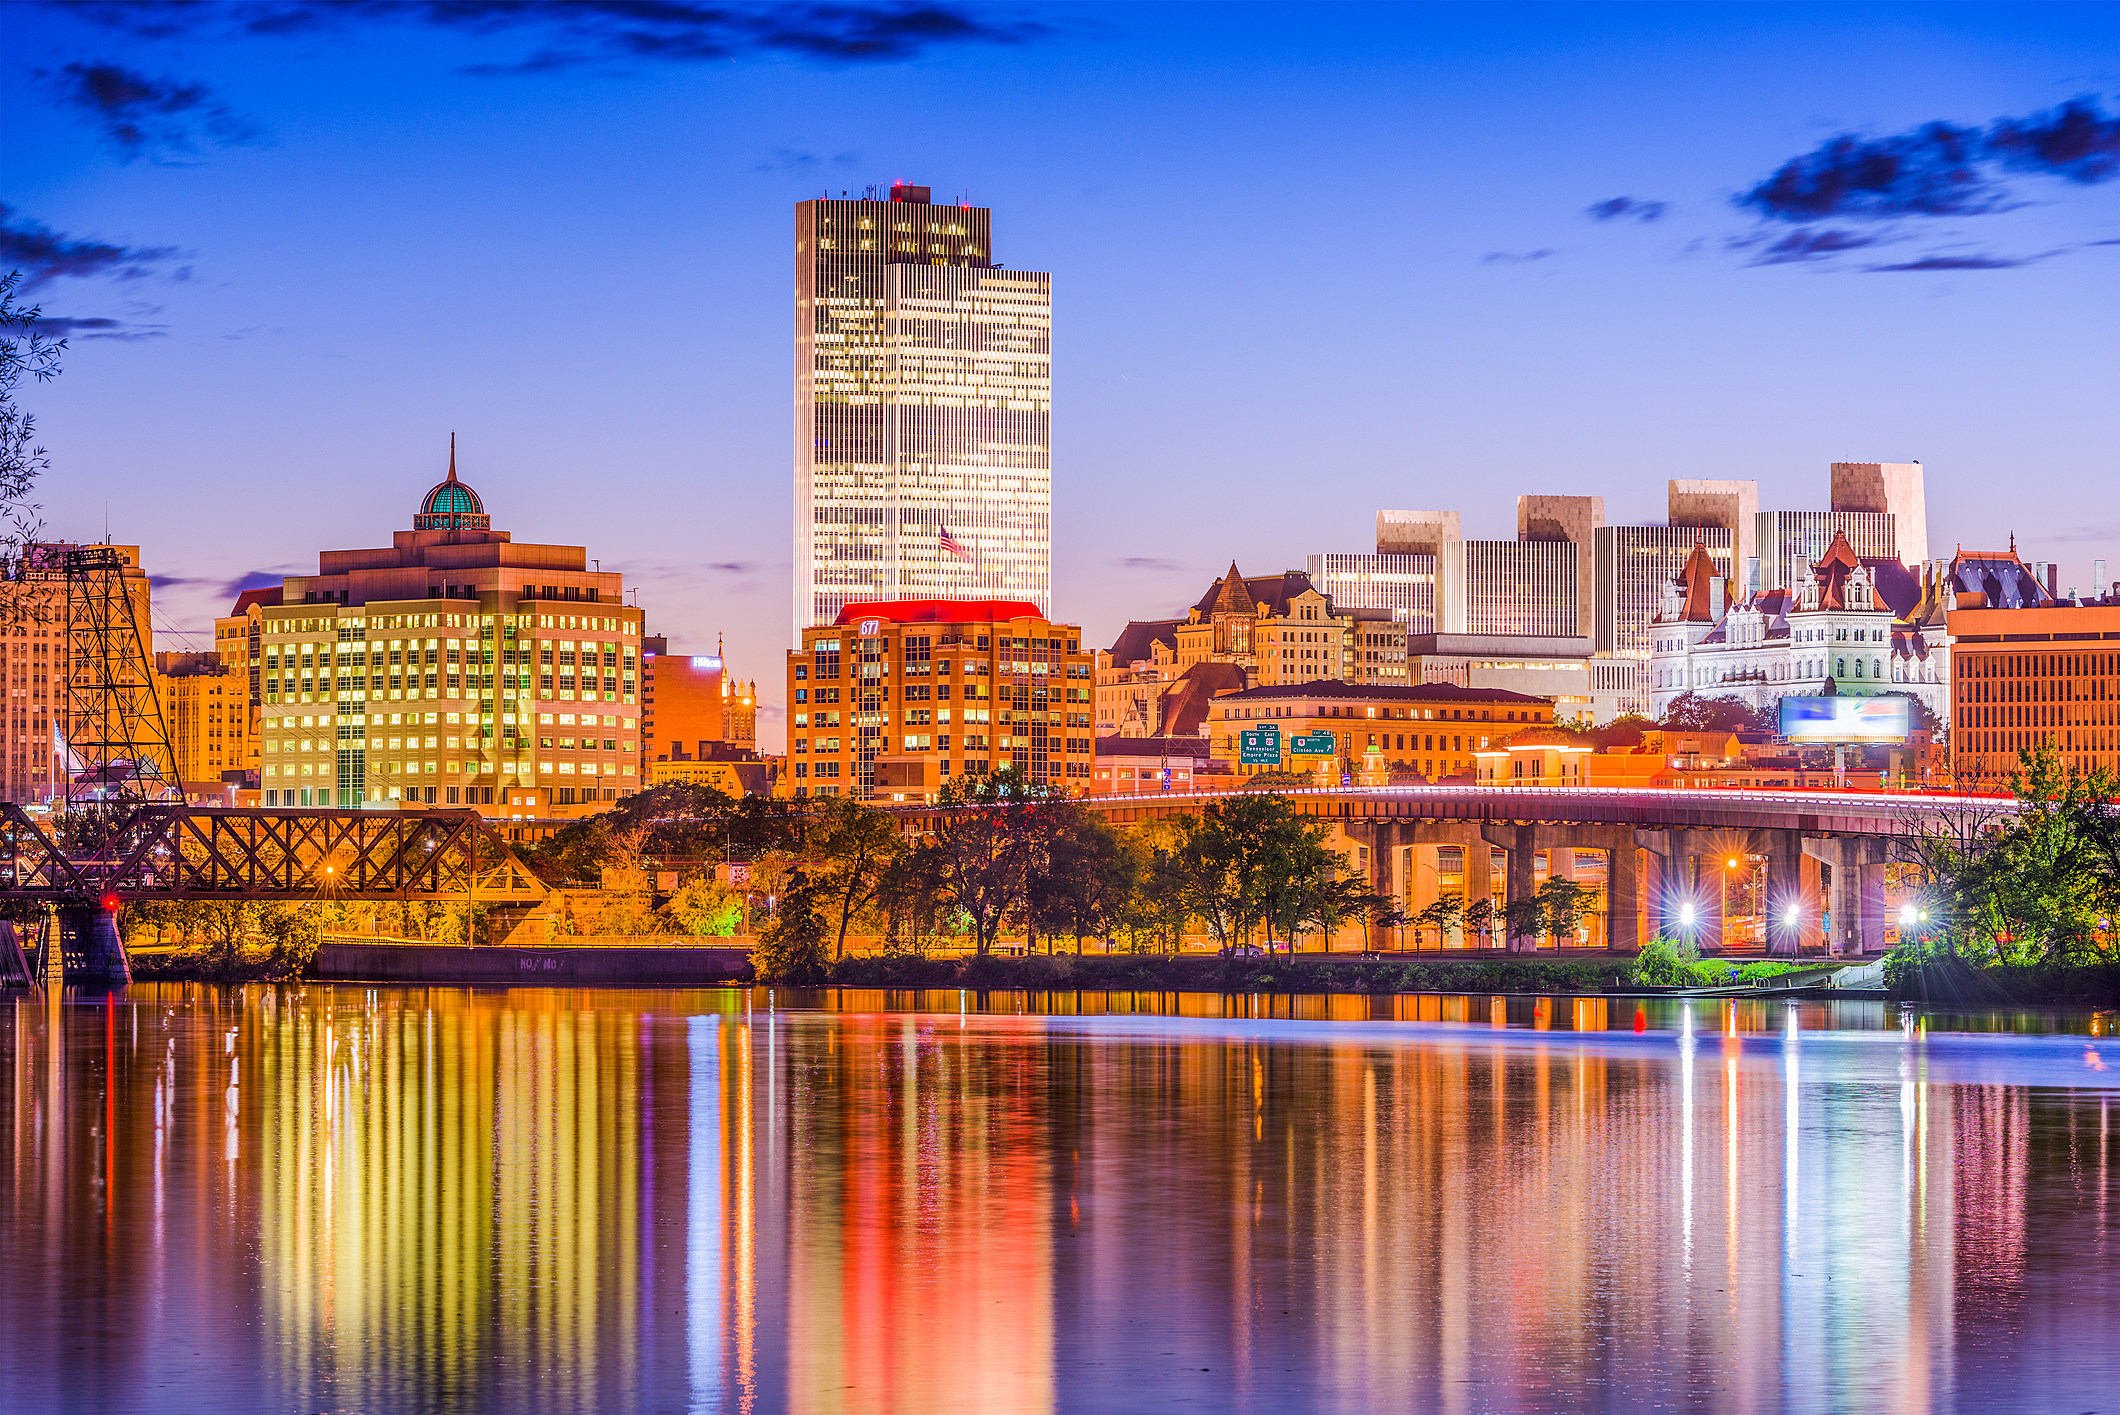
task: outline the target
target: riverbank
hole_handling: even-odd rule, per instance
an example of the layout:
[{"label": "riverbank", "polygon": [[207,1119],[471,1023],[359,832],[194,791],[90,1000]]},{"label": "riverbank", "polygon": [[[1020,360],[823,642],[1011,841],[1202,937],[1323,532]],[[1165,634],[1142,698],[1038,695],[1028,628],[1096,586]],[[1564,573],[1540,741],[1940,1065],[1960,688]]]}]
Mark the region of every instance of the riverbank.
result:
[{"label": "riverbank", "polygon": [[1228,959],[1179,955],[1057,955],[1020,957],[921,958],[903,955],[875,955],[840,959],[831,970],[830,983],[843,986],[898,988],[1050,989],[1069,988],[1133,991],[1360,993],[1423,992],[1554,993],[1594,994],[1632,981],[1634,959],[1616,956],[1569,959],[1499,958],[1453,961],[1366,956],[1290,955]]},{"label": "riverbank", "polygon": [[1941,1007],[2120,1007],[2120,964],[2067,967],[2004,967],[1974,968],[1955,958],[1937,958],[1904,968],[1887,966],[1889,995],[1896,1001]]}]

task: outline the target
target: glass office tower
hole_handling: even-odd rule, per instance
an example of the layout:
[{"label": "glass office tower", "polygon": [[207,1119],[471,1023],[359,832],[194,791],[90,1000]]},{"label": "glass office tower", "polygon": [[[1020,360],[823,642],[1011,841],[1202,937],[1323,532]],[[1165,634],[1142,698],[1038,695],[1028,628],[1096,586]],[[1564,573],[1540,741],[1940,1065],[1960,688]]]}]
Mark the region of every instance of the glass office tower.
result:
[{"label": "glass office tower", "polygon": [[1022,599],[1050,609],[1050,276],[992,265],[988,209],[932,204],[928,188],[900,184],[859,198],[799,203],[796,224],[794,631],[832,621],[848,601],[929,597]]}]

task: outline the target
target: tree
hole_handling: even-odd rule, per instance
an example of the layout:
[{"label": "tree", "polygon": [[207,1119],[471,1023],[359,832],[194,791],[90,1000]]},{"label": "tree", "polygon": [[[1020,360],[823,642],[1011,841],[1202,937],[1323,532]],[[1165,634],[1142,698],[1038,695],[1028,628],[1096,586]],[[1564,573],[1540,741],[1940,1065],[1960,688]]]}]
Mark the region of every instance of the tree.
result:
[{"label": "tree", "polygon": [[1562,945],[1573,941],[1596,896],[1596,891],[1571,879],[1550,876],[1543,884],[1536,897],[1540,907],[1540,921],[1544,932],[1551,934]]},{"label": "tree", "polygon": [[793,986],[818,986],[827,980],[826,922],[817,910],[818,888],[801,870],[791,873],[776,916],[751,953],[756,977],[760,982]]},{"label": "tree", "polygon": [[736,934],[743,915],[744,895],[708,874],[701,874],[684,884],[670,899],[669,910],[691,936],[728,937]]},{"label": "tree", "polygon": [[1030,911],[1049,939],[1064,931],[1074,936],[1078,956],[1085,937],[1094,934],[1107,942],[1120,925],[1140,883],[1147,851],[1100,816],[1073,802],[1062,802],[1050,814],[1052,826],[1044,843],[1044,857],[1030,879]]},{"label": "tree", "polygon": [[[39,382],[48,381],[61,371],[60,357],[68,342],[47,339],[39,330],[43,309],[15,303],[22,275],[19,270],[0,277],[0,581],[19,583],[23,557],[38,531],[37,508],[28,501],[38,478],[49,467],[47,451],[35,441],[35,416],[21,410],[16,401],[16,390],[25,376]],[[0,609],[18,609],[22,601],[9,599]]]},{"label": "tree", "polygon": [[1324,848],[1325,826],[1304,820],[1284,795],[1268,793],[1221,798],[1206,805],[1198,815],[1180,819],[1184,839],[1176,855],[1187,886],[1189,911],[1204,920],[1223,947],[1248,943],[1257,925],[1302,917],[1307,906],[1303,895],[1336,877],[1345,860]]},{"label": "tree", "polygon": [[1024,907],[1040,812],[1051,800],[1049,789],[1008,768],[986,777],[955,777],[937,794],[938,824],[919,848],[920,867],[927,871],[938,893],[955,905],[971,925],[977,954],[989,954],[1003,925]]},{"label": "tree", "polygon": [[816,863],[813,875],[821,899],[828,901],[837,919],[833,958],[844,957],[846,939],[853,918],[876,901],[890,872],[906,849],[893,816],[849,797],[826,798],[808,832],[809,855]]},{"label": "tree", "polygon": [[1770,706],[1755,708],[1734,697],[1702,694],[1688,690],[1672,700],[1659,725],[1668,730],[1686,731],[1775,732],[1778,727],[1778,710]]},{"label": "tree", "polygon": [[1465,907],[1462,926],[1481,941],[1480,946],[1485,948],[1492,926],[1495,911],[1491,897],[1481,897],[1473,900]]},{"label": "tree", "polygon": [[1414,915],[1411,922],[1416,931],[1416,942],[1421,927],[1433,927],[1437,932],[1437,940],[1439,948],[1446,943],[1449,930],[1463,926],[1468,912],[1464,897],[1455,893],[1443,893]]}]

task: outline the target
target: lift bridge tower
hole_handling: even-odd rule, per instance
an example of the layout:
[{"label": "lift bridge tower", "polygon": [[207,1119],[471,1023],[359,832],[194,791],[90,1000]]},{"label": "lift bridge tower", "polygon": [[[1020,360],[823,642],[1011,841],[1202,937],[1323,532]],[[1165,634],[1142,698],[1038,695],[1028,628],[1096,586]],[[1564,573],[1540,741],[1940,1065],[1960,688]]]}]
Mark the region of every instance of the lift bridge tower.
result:
[{"label": "lift bridge tower", "polygon": [[[41,568],[63,580],[68,671],[61,728],[66,790],[62,831],[70,855],[98,861],[123,858],[146,805],[183,803],[184,795],[167,724],[154,683],[148,626],[127,581],[125,560],[113,546],[50,547]],[[68,901],[58,909],[58,935],[68,983],[108,986],[129,982],[129,967],[117,933],[114,897]]]}]

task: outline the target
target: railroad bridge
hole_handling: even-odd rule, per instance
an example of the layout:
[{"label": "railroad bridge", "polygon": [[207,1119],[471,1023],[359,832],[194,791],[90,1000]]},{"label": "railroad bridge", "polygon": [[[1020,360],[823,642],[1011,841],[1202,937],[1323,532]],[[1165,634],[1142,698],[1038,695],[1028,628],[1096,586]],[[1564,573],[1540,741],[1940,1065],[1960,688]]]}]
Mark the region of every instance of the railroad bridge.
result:
[{"label": "railroad bridge", "polygon": [[503,918],[528,912],[547,897],[547,889],[518,859],[492,823],[471,811],[397,811],[198,807],[169,802],[122,802],[70,817],[67,831],[94,834],[96,844],[64,843],[16,805],[0,805],[0,898],[53,905],[68,980],[107,985],[121,983],[130,975],[112,917],[118,903],[161,900],[362,901],[444,901],[483,904]]},{"label": "railroad bridge", "polygon": [[[1897,921],[1906,852],[1894,843],[1949,821],[1959,825],[2013,814],[2015,802],[1997,797],[1842,792],[1497,786],[1351,787],[1293,789],[1283,793],[1301,813],[1329,824],[1339,848],[1407,918],[1446,892],[1468,899],[1527,899],[1548,878],[1572,879],[1590,889],[1595,902],[1581,941],[1631,951],[1655,935],[1692,938],[1706,948],[1763,948],[1772,953],[1882,951]],[[1137,826],[1196,810],[1222,792],[1095,796],[1086,802],[1116,825]],[[1538,938],[1511,937],[1512,950],[1534,949]],[[1387,943],[1418,942],[1403,925]],[[914,818],[933,809],[907,807]]]}]

